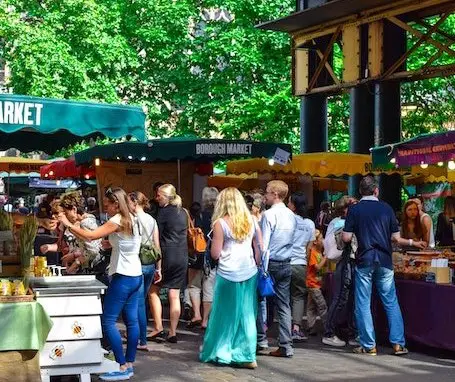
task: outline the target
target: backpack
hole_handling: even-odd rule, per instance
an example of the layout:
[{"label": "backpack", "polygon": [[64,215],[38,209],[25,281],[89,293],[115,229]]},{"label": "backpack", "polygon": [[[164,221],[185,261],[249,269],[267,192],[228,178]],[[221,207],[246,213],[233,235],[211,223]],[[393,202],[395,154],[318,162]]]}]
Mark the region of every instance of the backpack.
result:
[{"label": "backpack", "polygon": [[207,244],[203,230],[199,227],[195,227],[194,222],[191,218],[187,210],[185,209],[186,215],[187,213],[188,223],[187,237],[188,243],[188,251],[189,255],[200,254],[206,252]]}]

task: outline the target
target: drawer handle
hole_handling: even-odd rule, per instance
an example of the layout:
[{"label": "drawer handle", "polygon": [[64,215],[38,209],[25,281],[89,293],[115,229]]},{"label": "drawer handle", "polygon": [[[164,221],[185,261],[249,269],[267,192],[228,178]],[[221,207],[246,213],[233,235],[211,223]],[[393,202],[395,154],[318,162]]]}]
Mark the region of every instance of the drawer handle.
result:
[{"label": "drawer handle", "polygon": [[56,345],[50,352],[49,357],[53,360],[57,359],[58,358],[62,358],[65,351],[64,345],[62,344],[58,345]]},{"label": "drawer handle", "polygon": [[76,321],[75,321],[73,325],[72,326],[72,333],[79,338],[81,338],[85,337],[85,333],[83,325]]}]

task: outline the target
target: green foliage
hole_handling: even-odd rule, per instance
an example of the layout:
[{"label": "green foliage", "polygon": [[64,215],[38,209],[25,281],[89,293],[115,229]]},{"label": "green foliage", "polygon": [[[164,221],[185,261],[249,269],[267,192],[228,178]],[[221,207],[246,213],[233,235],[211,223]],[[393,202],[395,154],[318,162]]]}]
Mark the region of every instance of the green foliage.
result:
[{"label": "green foliage", "polygon": [[[153,137],[194,134],[204,137],[247,138],[291,143],[297,152],[299,145],[299,99],[291,95],[291,80],[290,39],[286,34],[261,30],[254,27],[259,23],[287,15],[294,10],[294,0],[81,0],[0,0],[0,54],[9,63],[12,73],[10,84],[15,93],[49,97],[135,103],[148,108],[149,135]],[[402,102],[418,106],[403,118],[403,133],[405,138],[424,132],[442,129],[455,120],[455,77],[449,77],[404,84],[402,88]],[[329,145],[331,151],[349,151],[349,97],[347,93],[329,98]],[[408,59],[408,68],[421,67],[437,50],[426,42]],[[343,62],[340,48],[337,44],[334,48],[334,72],[341,76]],[[217,20],[207,19],[205,11],[218,8],[227,11]],[[451,15],[440,28],[449,33],[455,31],[455,16]],[[89,146],[83,143],[57,153],[64,156]],[[452,61],[443,53],[434,64],[445,64]],[[416,39],[410,36],[409,45],[415,44]],[[443,42],[445,37],[433,37]]]}]

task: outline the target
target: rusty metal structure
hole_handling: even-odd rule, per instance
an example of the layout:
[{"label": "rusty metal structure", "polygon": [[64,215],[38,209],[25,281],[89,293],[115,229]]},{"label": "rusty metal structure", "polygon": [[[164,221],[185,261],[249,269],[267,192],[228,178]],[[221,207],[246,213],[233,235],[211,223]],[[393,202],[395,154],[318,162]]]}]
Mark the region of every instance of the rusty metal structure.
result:
[{"label": "rusty metal structure", "polygon": [[[296,0],[296,13],[283,18],[259,24],[257,28],[288,33],[292,40],[292,82],[294,95],[301,97],[301,152],[327,151],[328,147],[327,122],[327,97],[345,91],[350,91],[350,151],[354,153],[368,153],[370,147],[399,141],[401,137],[401,115],[400,82],[455,75],[455,34],[442,30],[441,26],[455,11],[455,0]],[[407,68],[407,59],[425,44],[433,46],[434,53],[426,58],[420,67]],[[400,179],[388,179],[384,197],[395,208],[399,207]],[[341,51],[342,71],[334,69],[334,49]],[[436,63],[443,55],[447,59],[444,66]],[[352,186],[356,188],[357,179],[352,181]],[[412,44],[408,41],[408,36],[413,36]]]}]

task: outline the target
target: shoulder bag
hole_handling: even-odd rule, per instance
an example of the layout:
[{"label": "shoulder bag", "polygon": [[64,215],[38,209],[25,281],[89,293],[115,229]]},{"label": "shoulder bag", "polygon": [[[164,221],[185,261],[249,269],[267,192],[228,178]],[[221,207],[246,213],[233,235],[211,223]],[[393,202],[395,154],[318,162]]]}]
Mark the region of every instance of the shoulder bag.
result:
[{"label": "shoulder bag", "polygon": [[263,253],[260,266],[258,268],[258,283],[257,287],[259,296],[262,297],[270,297],[275,295],[274,284],[273,279],[267,271],[268,265],[268,253]]},{"label": "shoulder bag", "polygon": [[[153,233],[156,228],[156,221],[155,225],[146,243],[141,245],[139,255],[142,265],[149,265],[154,264],[161,259],[162,254],[160,250],[154,245],[153,240]],[[147,231],[139,218],[139,223],[145,232]]]},{"label": "shoulder bag", "polygon": [[188,210],[184,209],[187,215],[188,225],[187,235],[188,245],[188,251],[189,255],[200,254],[204,254],[207,248],[207,243],[205,239],[204,233],[202,229],[198,227],[195,227],[194,223],[190,216]]}]

